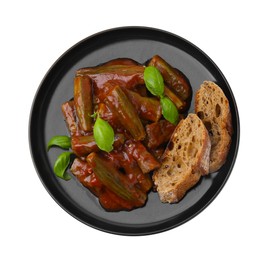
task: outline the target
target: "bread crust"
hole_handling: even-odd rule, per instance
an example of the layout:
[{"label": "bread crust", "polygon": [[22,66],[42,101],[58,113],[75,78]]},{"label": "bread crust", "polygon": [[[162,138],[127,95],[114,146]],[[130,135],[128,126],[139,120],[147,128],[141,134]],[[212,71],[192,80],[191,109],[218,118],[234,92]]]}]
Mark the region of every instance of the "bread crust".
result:
[{"label": "bread crust", "polygon": [[197,116],[196,114],[189,114],[186,119],[180,121],[174,132],[166,149],[162,157],[162,164],[160,168],[154,172],[152,177],[160,198],[161,202],[175,203],[181,200],[185,196],[186,192],[194,186],[200,179],[202,175],[206,175],[209,170],[209,160],[211,144],[208,132],[201,120]]},{"label": "bread crust", "polygon": [[211,81],[204,81],[201,85],[195,96],[195,112],[201,119],[208,130],[210,136],[211,142],[210,166],[209,171],[210,173],[218,171],[226,161],[228,153],[230,148],[231,142],[231,137],[233,133],[232,120],[230,109],[229,102],[227,98],[222,90],[218,85]]}]

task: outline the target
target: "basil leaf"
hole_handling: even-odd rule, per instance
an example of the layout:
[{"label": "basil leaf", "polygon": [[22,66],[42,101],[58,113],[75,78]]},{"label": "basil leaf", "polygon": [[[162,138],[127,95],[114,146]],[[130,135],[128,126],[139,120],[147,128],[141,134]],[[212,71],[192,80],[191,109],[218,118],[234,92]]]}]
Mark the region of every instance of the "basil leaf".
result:
[{"label": "basil leaf", "polygon": [[145,84],[147,88],[153,95],[161,97],[164,93],[164,81],[162,76],[160,72],[157,68],[152,66],[149,66],[145,68],[144,73],[144,78]]},{"label": "basil leaf", "polygon": [[58,146],[64,149],[69,149],[71,146],[71,141],[70,137],[66,136],[56,136],[52,137],[48,143],[47,148],[48,151],[52,146]]},{"label": "basil leaf", "polygon": [[172,101],[167,97],[162,97],[160,100],[161,105],[162,109],[162,113],[165,119],[172,123],[176,125],[178,122],[179,118],[179,114],[178,110]]},{"label": "basil leaf", "polygon": [[101,150],[108,152],[112,151],[113,147],[114,137],[114,133],[113,129],[108,122],[102,119],[98,116],[94,125],[93,132],[94,138],[97,145]]},{"label": "basil leaf", "polygon": [[71,156],[72,152],[63,152],[63,153],[59,155],[54,165],[54,172],[56,175],[58,177],[65,180],[70,180],[71,178],[71,177],[67,172],[66,174],[66,170],[70,162],[70,154]]}]

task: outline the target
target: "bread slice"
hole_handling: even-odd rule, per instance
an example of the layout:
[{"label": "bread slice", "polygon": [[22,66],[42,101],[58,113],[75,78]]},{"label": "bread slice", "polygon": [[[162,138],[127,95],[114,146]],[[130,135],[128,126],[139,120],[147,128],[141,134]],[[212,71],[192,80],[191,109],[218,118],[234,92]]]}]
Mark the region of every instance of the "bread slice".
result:
[{"label": "bread slice", "polygon": [[207,129],[209,133],[211,141],[210,167],[209,172],[211,173],[216,171],[220,169],[225,162],[229,151],[231,142],[231,138],[233,131],[232,126],[232,122],[230,109],[229,102],[221,88],[213,82],[209,81],[204,81],[196,93],[195,100],[195,112],[203,122]]},{"label": "bread slice", "polygon": [[182,199],[188,190],[194,186],[198,182],[202,175],[207,174],[209,170],[210,140],[207,130],[202,122],[196,114],[189,114],[185,119],[180,121],[174,132],[166,149],[162,157],[162,164],[160,168],[154,172],[152,177],[160,198],[161,202],[175,203]]}]

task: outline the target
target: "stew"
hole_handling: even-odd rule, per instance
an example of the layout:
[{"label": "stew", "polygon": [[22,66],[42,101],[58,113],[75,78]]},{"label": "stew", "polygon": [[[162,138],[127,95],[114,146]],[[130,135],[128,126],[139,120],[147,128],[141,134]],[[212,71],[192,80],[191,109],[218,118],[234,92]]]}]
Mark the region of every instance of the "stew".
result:
[{"label": "stew", "polygon": [[[153,184],[150,176],[153,171],[160,167],[160,158],[166,147],[176,125],[171,123],[162,116],[162,110],[160,98],[151,94],[145,86],[144,74],[145,66],[131,59],[119,58],[94,67],[77,69],[74,81],[74,95],[73,100],[68,101],[61,105],[63,114],[70,136],[71,150],[76,155],[70,170],[83,186],[89,189],[98,199],[103,208],[109,211],[131,210],[145,205],[148,193],[152,188]],[[191,101],[192,90],[189,82],[182,72],[173,67],[157,55],[144,64],[156,67],[162,75],[164,82],[164,95],[172,101],[181,115],[187,111]],[[106,121],[114,131],[114,138],[111,152],[106,152],[100,149],[93,133],[97,116]]]}]

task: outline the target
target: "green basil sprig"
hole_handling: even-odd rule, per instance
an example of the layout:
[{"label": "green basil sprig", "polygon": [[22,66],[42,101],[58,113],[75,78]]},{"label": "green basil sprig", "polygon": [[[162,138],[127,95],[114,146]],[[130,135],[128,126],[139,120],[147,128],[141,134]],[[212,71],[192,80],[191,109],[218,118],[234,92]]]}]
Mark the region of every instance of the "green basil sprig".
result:
[{"label": "green basil sprig", "polygon": [[162,97],[164,93],[164,81],[162,76],[160,72],[157,68],[152,66],[149,66],[145,68],[144,73],[144,80],[147,88],[150,92],[152,94],[156,96]]},{"label": "green basil sprig", "polygon": [[147,88],[150,92],[151,94],[159,97],[162,109],[162,113],[165,119],[172,123],[173,124],[177,124],[177,123],[179,119],[179,113],[175,105],[174,104],[168,97],[164,96],[164,81],[162,76],[160,72],[157,68],[152,66],[149,66],[145,68],[144,73],[144,78],[145,84]]},{"label": "green basil sprig", "polygon": [[165,119],[172,123],[173,124],[177,124],[179,116],[178,110],[177,109],[173,102],[167,97],[163,97],[160,99],[160,103],[162,108],[162,113]]},{"label": "green basil sprig", "polygon": [[48,143],[47,148],[48,151],[52,146],[58,146],[64,149],[69,149],[71,146],[71,140],[69,136],[55,136],[53,137],[52,137]]},{"label": "green basil sprig", "polygon": [[94,125],[93,129],[93,133],[95,141],[97,145],[100,149],[104,151],[109,152],[113,150],[114,136],[114,131],[113,129],[108,122],[99,117],[98,113],[97,115],[96,113],[97,118]]},{"label": "green basil sprig", "polygon": [[73,152],[62,152],[58,157],[54,165],[54,172],[56,175],[58,177],[65,180],[70,180],[71,178],[71,177],[66,171],[67,168],[70,162],[70,157],[72,153]]},{"label": "green basil sprig", "polygon": [[[66,174],[66,170],[70,162],[70,157],[72,153],[68,151],[61,154],[60,154],[54,164],[54,168],[53,169],[56,176],[62,179],[66,180],[70,180],[72,178],[71,177],[67,172]],[[49,141],[47,146],[47,150],[48,150],[53,146],[57,146],[64,149],[69,149],[71,146],[71,140],[69,136],[53,136]]]}]

